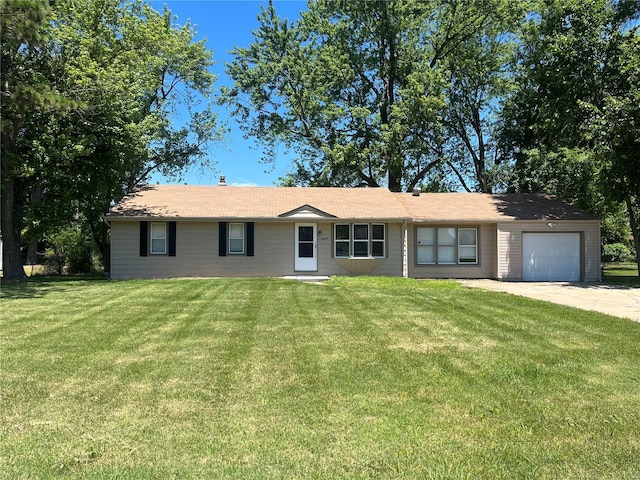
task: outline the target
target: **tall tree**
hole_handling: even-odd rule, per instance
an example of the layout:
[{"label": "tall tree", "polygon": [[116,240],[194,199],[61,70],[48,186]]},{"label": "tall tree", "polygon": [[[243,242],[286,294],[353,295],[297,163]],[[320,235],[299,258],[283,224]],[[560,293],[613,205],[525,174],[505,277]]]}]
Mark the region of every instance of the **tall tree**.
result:
[{"label": "tall tree", "polygon": [[[622,201],[627,209],[629,223],[634,240],[636,255],[640,257],[640,36],[638,32],[638,26],[628,31],[616,34],[610,45],[611,59],[607,76],[607,87],[602,103],[589,105],[593,115],[588,125],[588,135],[596,141],[596,154],[602,165],[601,176],[602,186],[608,198],[614,201]],[[637,271],[640,277],[640,261]]]},{"label": "tall tree", "polygon": [[[53,7],[53,15],[47,23],[48,40],[45,48],[57,88],[68,102],[67,109],[42,111],[25,132],[34,139],[24,154],[16,157],[15,167],[7,174],[28,186],[34,186],[42,193],[40,202],[20,215],[17,211],[15,219],[28,218],[27,226],[41,230],[49,224],[63,223],[79,216],[86,222],[102,252],[108,253],[107,236],[102,219],[110,203],[149,178],[155,172],[179,176],[183,169],[197,162],[208,167],[207,145],[220,137],[215,115],[208,103],[214,79],[208,68],[212,65],[211,53],[202,42],[194,42],[195,32],[190,24],[179,26],[169,11],[158,12],[141,0],[123,3],[118,0],[94,0],[87,2],[58,0]],[[177,110],[186,112],[176,125],[175,116]]]},{"label": "tall tree", "polygon": [[587,2],[576,0],[542,0],[538,13],[529,19],[518,55],[517,89],[506,107],[503,137],[515,154],[516,166],[511,188],[521,191],[546,192],[558,194],[604,217],[608,211],[618,212],[617,202],[625,201],[635,240],[638,245],[638,205],[640,165],[638,155],[638,19],[640,4],[633,0],[594,0]]},{"label": "tall tree", "polygon": [[[206,150],[209,144],[220,139],[221,133],[209,101],[215,78],[208,68],[213,64],[211,51],[206,48],[204,41],[195,42],[195,31],[189,23],[181,27],[168,9],[158,12],[141,0],[124,4],[116,0],[95,0],[87,6],[72,2],[61,2],[56,9],[55,36],[63,50],[65,73],[69,88],[87,106],[82,115],[71,115],[65,123],[78,145],[69,161],[76,165],[77,179],[73,194],[101,252],[108,253],[107,237],[102,218],[110,204],[157,172],[167,176],[179,177],[185,168],[197,163],[206,168],[213,166]],[[185,117],[179,124],[174,120],[177,110]]]},{"label": "tall tree", "polygon": [[32,162],[24,162],[23,157],[30,155],[30,143],[36,139],[32,126],[43,112],[56,107],[59,99],[46,48],[46,24],[49,19],[50,11],[48,4],[37,0],[0,0],[0,36],[2,47],[0,66],[0,104],[1,110],[0,133],[1,177],[1,227],[3,250],[3,275],[5,279],[21,278],[25,277],[20,252],[25,202],[30,186],[26,178],[32,173]]},{"label": "tall tree", "polygon": [[[498,44],[497,36],[508,31],[523,11],[508,0],[430,1],[411,0],[347,2],[339,0],[320,0],[309,2],[299,21],[294,23],[280,19],[271,3],[259,15],[260,27],[254,34],[254,42],[247,48],[235,48],[235,60],[227,66],[235,85],[224,92],[223,101],[234,108],[247,134],[267,146],[267,161],[281,143],[298,154],[297,171],[289,182],[316,185],[348,185],[387,186],[392,190],[410,189],[440,170],[444,164],[458,165],[458,174],[467,175],[458,162],[466,162],[471,151],[482,150],[484,137],[469,137],[469,127],[476,132],[484,128],[469,115],[483,114],[495,93],[494,71],[502,67],[497,60],[490,62],[488,52]],[[464,44],[482,50],[484,64],[477,64],[473,77],[456,61],[464,51]],[[474,189],[489,189],[483,164],[487,158],[483,154],[476,159],[476,170],[470,173],[483,181],[470,180]],[[464,95],[474,107],[469,109],[449,110],[450,96]],[[465,151],[454,148],[449,140],[451,134],[459,135]],[[471,62],[473,57],[466,54],[463,61]]]},{"label": "tall tree", "polygon": [[502,149],[498,141],[499,117],[503,99],[513,86],[507,68],[511,62],[521,21],[529,7],[528,2],[520,2],[517,6],[507,3],[494,6],[502,9],[492,13],[484,28],[456,45],[454,54],[447,59],[448,83],[446,90],[447,106],[445,118],[446,136],[444,146],[447,153],[445,167],[466,191],[477,191],[487,193],[504,189],[511,169],[509,151]]}]

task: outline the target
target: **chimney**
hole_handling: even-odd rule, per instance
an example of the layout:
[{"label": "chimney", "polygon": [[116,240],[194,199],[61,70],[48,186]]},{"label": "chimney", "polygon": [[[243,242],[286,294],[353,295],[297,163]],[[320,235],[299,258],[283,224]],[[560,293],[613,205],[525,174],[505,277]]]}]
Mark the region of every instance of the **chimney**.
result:
[{"label": "chimney", "polygon": [[220,176],[220,178],[218,186],[227,186],[225,176]]},{"label": "chimney", "polygon": [[421,190],[422,189],[418,186],[414,186],[413,189],[412,195],[415,196],[420,196]]}]

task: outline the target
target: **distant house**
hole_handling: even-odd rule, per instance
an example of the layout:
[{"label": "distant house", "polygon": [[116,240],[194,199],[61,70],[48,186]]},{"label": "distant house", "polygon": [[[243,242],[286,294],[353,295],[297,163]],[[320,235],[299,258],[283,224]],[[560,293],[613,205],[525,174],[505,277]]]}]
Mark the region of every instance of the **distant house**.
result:
[{"label": "distant house", "polygon": [[137,278],[320,275],[378,275],[423,278],[489,278],[503,280],[545,281],[597,281],[600,275],[600,225],[597,218],[553,196],[526,194],[428,193],[393,193],[383,188],[321,188],[237,187],[221,186],[149,186],[126,197],[107,214],[106,219],[111,224],[111,279]]}]

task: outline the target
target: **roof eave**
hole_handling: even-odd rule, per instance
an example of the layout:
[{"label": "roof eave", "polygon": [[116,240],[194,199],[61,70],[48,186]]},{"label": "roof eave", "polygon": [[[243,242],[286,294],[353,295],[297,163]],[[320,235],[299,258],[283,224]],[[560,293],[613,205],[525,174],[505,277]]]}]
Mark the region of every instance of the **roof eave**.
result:
[{"label": "roof eave", "polygon": [[106,215],[104,219],[108,222],[115,221],[142,221],[146,220],[151,221],[182,221],[189,222],[202,221],[206,222],[213,221],[249,221],[272,222],[286,223],[303,222],[313,222],[318,223],[325,222],[348,221],[376,222],[399,223],[406,221],[411,221],[411,217],[329,217],[325,218],[311,217],[307,218],[303,217],[262,217],[258,216],[244,217],[233,217],[229,216],[223,217],[203,217],[161,216],[148,215],[142,216],[130,216]]}]

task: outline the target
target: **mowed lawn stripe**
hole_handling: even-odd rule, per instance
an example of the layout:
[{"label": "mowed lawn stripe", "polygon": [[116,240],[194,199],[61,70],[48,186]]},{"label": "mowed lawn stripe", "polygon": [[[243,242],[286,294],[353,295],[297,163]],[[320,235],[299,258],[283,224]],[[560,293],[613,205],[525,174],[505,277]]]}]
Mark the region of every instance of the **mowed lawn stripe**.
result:
[{"label": "mowed lawn stripe", "polygon": [[502,294],[465,289],[455,282],[376,278],[338,278],[318,285],[274,279],[217,279],[110,282],[35,282],[30,285],[3,285],[0,386],[3,409],[1,470],[11,478],[396,478],[634,478],[639,470],[640,446],[640,326],[633,322]]}]

